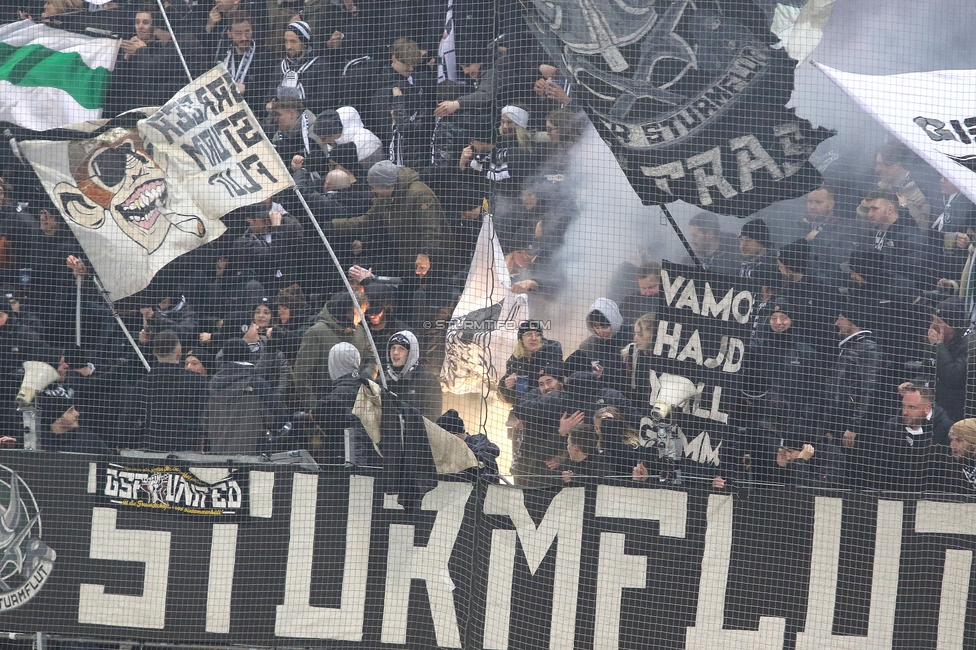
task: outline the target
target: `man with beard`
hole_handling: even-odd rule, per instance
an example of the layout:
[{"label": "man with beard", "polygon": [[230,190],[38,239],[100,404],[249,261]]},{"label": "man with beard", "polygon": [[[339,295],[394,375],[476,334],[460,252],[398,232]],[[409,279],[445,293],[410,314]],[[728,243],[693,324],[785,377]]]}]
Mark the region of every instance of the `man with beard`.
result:
[{"label": "man with beard", "polygon": [[[308,24],[302,21],[295,21],[288,24],[283,33],[283,44],[286,55],[279,65],[281,74],[275,93],[275,99],[295,99],[301,101],[314,115],[328,108],[337,108],[336,88],[338,77],[337,71],[328,57],[318,55],[315,39]],[[273,110],[273,103],[268,103],[267,110]]]},{"label": "man with beard", "polygon": [[221,43],[214,58],[226,66],[239,92],[249,104],[257,106],[269,96],[273,89],[269,88],[269,82],[273,76],[273,65],[270,54],[265,47],[259,45],[253,36],[253,23],[249,13],[242,11],[232,11],[220,20],[227,25],[224,34],[229,44]]},{"label": "man with beard", "polygon": [[513,459],[511,469],[516,485],[527,487],[543,487],[557,485],[561,480],[561,472],[557,469],[567,457],[565,439],[559,435],[561,421],[568,421],[573,425],[583,421],[583,414],[564,414],[563,375],[562,366],[554,364],[541,372],[539,378],[539,390],[527,393],[512,411],[515,429]]},{"label": "man with beard", "polygon": [[870,473],[867,484],[880,489],[917,492],[925,489],[936,451],[936,445],[947,443],[952,422],[945,413],[934,404],[934,393],[930,388],[909,384],[903,388],[901,415],[891,420],[875,442],[866,444],[867,459],[866,468]]},{"label": "man with beard", "polygon": [[864,195],[858,208],[858,214],[862,215],[875,231],[868,243],[878,251],[884,253],[890,270],[900,277],[926,287],[935,284],[938,279],[933,269],[935,251],[926,237],[907,216],[902,216],[902,211],[899,207],[899,198],[894,193],[883,191],[871,191]]}]

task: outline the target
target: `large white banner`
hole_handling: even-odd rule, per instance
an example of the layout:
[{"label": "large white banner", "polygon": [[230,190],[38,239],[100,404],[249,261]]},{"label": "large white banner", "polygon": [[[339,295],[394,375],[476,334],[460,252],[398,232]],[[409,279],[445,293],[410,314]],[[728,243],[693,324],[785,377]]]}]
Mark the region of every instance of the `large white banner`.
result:
[{"label": "large white banner", "polygon": [[[66,142],[26,141],[20,145],[49,195],[73,231],[112,299],[124,298],[146,287],[159,270],[172,260],[222,235],[226,229],[219,219],[233,209],[262,201],[294,185],[289,173],[221,64],[182,89],[173,99],[139,124],[138,129],[115,128],[90,139]],[[96,124],[88,123],[78,127],[89,132]]]},{"label": "large white banner", "polygon": [[947,70],[882,76],[848,73],[814,62],[815,66],[850,96],[867,112],[972,200],[976,200],[976,70]]}]

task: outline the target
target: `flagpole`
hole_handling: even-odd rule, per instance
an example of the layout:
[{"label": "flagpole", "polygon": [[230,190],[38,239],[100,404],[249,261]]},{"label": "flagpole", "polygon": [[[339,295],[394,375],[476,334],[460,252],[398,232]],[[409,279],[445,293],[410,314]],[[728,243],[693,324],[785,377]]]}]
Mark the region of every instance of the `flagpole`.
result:
[{"label": "flagpole", "polygon": [[135,352],[145,368],[147,372],[151,372],[151,367],[123,321],[115,307],[114,303],[105,289],[97,275],[92,274],[92,277],[95,285],[102,296]]},{"label": "flagpole", "polygon": [[76,344],[80,349],[82,342],[81,329],[82,331],[81,322],[82,288],[83,276],[75,276],[76,286],[76,295],[75,318],[75,340]]},{"label": "flagpole", "polygon": [[156,0],[172,40],[177,51],[181,62],[189,81],[193,82],[193,77],[190,71],[182,51],[179,45],[164,7],[162,0]]},{"label": "flagpole", "polygon": [[383,369],[383,360],[379,354],[364,314],[361,309],[358,298],[353,290],[344,270],[320,225],[297,186],[293,186],[293,190],[303,207],[307,215],[325,246],[349,294],[352,298],[355,310],[359,317],[363,328],[366,333],[368,341],[379,366],[379,378],[384,390],[388,388]]},{"label": "flagpole", "polygon": [[[352,299],[354,308],[359,318],[377,362],[379,369],[379,378],[384,390],[388,388],[383,371],[383,359],[379,354],[364,314],[361,309],[358,299],[349,282],[345,272],[324,232],[297,186],[293,186],[293,190],[303,207],[306,213],[329,253],[332,260],[342,279],[347,291]],[[156,0],[172,37],[182,64],[188,78],[192,82],[193,78],[190,72],[176,37],[172,30],[161,0]],[[120,317],[116,314],[117,319],[138,352],[138,348],[122,322]],[[143,362],[149,371],[149,367],[143,357]],[[104,294],[107,300],[107,294]]]},{"label": "flagpole", "polygon": [[695,252],[677,223],[675,219],[667,207],[665,203],[660,203],[659,206],[665,216],[695,265],[699,267],[703,267],[701,260]]}]

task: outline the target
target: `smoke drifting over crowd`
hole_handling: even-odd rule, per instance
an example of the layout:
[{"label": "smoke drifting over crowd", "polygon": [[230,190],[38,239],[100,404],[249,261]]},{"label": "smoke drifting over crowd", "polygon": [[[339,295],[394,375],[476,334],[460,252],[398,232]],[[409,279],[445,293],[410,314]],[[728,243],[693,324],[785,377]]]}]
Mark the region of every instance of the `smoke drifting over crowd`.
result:
[{"label": "smoke drifting over crowd", "polygon": [[[828,183],[871,174],[876,150],[888,137],[883,129],[809,62],[814,60],[844,71],[882,75],[938,69],[969,69],[976,58],[976,47],[969,28],[976,22],[976,6],[966,0],[946,0],[921,4],[913,0],[839,0],[834,3],[820,43],[806,62],[797,68],[792,106],[800,117],[838,133],[820,145],[813,159]],[[574,349],[588,334],[583,325],[586,309],[596,297],[620,294],[632,280],[628,271],[646,259],[683,260],[687,254],[657,207],[642,205],[609,149],[594,130],[589,128],[572,151],[563,190],[572,193],[578,211],[554,260],[565,283],[554,301],[534,300],[531,305],[533,315],[552,320],[552,337],[563,342],[565,351]],[[802,211],[802,202],[785,196],[782,201],[760,212],[775,230],[776,221]],[[700,209],[678,201],[668,206],[686,233],[688,220]],[[725,230],[736,235],[743,222],[731,216],[721,219]]]}]

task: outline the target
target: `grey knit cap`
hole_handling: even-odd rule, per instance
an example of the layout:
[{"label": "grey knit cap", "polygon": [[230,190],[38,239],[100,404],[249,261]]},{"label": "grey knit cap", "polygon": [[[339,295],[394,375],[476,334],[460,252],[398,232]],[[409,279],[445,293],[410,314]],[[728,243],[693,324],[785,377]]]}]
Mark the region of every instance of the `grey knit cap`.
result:
[{"label": "grey knit cap", "polygon": [[374,164],[369,170],[367,177],[370,186],[382,189],[390,189],[395,187],[397,183],[397,169],[396,165],[389,161],[381,161]]}]

